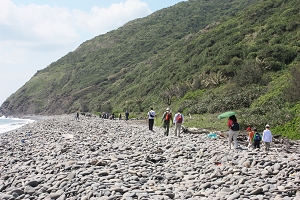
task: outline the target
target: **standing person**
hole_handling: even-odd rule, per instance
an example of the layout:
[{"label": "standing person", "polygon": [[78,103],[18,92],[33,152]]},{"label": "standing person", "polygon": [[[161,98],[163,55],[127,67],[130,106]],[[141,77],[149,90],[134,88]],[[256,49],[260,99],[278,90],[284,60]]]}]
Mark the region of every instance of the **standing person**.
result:
[{"label": "standing person", "polygon": [[252,129],[249,127],[247,128],[248,134],[248,140],[249,144],[248,142],[248,148],[251,147],[253,147],[253,140],[254,134],[254,130],[250,130]]},{"label": "standing person", "polygon": [[119,120],[121,120],[122,116],[121,112],[119,115]]},{"label": "standing person", "polygon": [[254,148],[256,148],[260,149],[261,134],[259,132],[258,133],[256,128],[255,128],[253,129],[255,133],[253,138],[254,144]]},{"label": "standing person", "polygon": [[233,139],[234,143],[234,148],[236,149],[238,148],[238,144],[237,137],[239,133],[239,125],[237,121],[237,119],[235,115],[233,115],[228,118],[228,129],[229,127],[228,138],[229,147],[231,150],[231,144]]},{"label": "standing person", "polygon": [[76,119],[79,120],[79,112],[77,112],[76,115]]},{"label": "standing person", "polygon": [[175,136],[176,136],[180,137],[180,133],[182,124],[184,122],[184,118],[183,113],[182,115],[179,109],[178,111],[175,115],[173,120],[173,124],[175,124],[175,132],[174,130]]},{"label": "standing person", "polygon": [[172,112],[171,114],[169,107],[168,109],[167,107],[166,112],[165,111],[162,118],[163,124],[163,126],[165,130],[164,135],[167,136],[168,136],[169,132],[170,122],[172,119]]},{"label": "standing person", "polygon": [[148,113],[148,118],[149,126],[149,130],[153,131],[154,119],[156,115],[155,110],[154,112],[153,108],[150,108],[150,111]]},{"label": "standing person", "polygon": [[129,119],[129,113],[127,109],[125,113],[126,121]]},{"label": "standing person", "polygon": [[268,151],[269,151],[270,147],[270,143],[272,142],[272,136],[273,138],[270,128],[270,126],[268,124],[264,127],[266,128],[263,132],[262,140],[265,144],[265,150]]}]

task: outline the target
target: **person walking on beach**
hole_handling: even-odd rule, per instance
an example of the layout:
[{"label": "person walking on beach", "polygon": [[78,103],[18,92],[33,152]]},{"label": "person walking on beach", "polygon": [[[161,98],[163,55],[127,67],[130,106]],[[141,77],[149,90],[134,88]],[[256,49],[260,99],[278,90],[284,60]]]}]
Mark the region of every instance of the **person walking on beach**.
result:
[{"label": "person walking on beach", "polygon": [[228,136],[229,149],[231,149],[231,147],[232,139],[234,142],[234,148],[236,149],[238,148],[238,144],[237,137],[239,133],[239,125],[237,121],[237,119],[235,115],[233,115],[228,118],[228,122],[227,124],[229,129]]},{"label": "person walking on beach", "polygon": [[175,124],[175,128],[174,132],[175,136],[181,137],[180,136],[181,127],[184,121],[184,117],[182,113],[181,113],[179,109],[178,111],[175,115],[173,120],[173,124]]},{"label": "person walking on beach", "polygon": [[148,116],[149,130],[153,131],[154,119],[156,116],[156,114],[152,107],[151,107],[149,112],[148,113],[148,114],[147,118]]},{"label": "person walking on beach", "polygon": [[262,140],[265,144],[265,150],[268,151],[270,150],[270,144],[272,141],[273,136],[272,135],[270,128],[270,127],[268,124],[264,127],[266,128],[263,132]]},{"label": "person walking on beach", "polygon": [[112,113],[111,118],[113,121],[115,118],[115,117],[114,113]]},{"label": "person walking on beach", "polygon": [[254,130],[250,130],[252,129],[249,127],[247,128],[248,134],[248,148],[253,147],[253,140],[254,134]]},{"label": "person walking on beach", "polygon": [[126,110],[125,114],[126,122],[129,118],[129,114],[128,110]]},{"label": "person walking on beach", "polygon": [[261,135],[258,131],[257,133],[257,129],[255,128],[253,129],[255,133],[254,134],[253,140],[254,142],[254,148],[256,148],[260,149]]},{"label": "person walking on beach", "polygon": [[162,118],[163,124],[163,126],[165,130],[164,135],[166,136],[170,135],[169,134],[170,121],[172,120],[172,112],[171,114],[169,107],[168,109],[167,107],[166,112],[165,111]]}]

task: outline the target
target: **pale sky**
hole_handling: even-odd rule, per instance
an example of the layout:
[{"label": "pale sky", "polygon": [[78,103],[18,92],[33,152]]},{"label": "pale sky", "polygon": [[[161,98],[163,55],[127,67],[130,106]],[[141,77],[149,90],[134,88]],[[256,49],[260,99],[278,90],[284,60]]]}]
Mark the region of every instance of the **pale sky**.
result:
[{"label": "pale sky", "polygon": [[37,71],[46,68],[48,65],[74,50],[85,41],[97,36],[118,28],[133,19],[145,17],[158,10],[172,6],[184,0],[0,0],[0,76],[1,80],[0,89],[0,105],[12,94],[25,84]]}]

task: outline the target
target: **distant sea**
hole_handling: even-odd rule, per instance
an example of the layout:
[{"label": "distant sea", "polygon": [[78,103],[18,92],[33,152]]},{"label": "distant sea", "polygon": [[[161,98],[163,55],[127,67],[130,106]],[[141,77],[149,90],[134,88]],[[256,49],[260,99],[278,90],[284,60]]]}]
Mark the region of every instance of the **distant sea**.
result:
[{"label": "distant sea", "polygon": [[3,116],[1,117],[0,118],[0,134],[17,129],[27,124],[34,122],[34,120],[28,119],[12,118],[7,118]]}]

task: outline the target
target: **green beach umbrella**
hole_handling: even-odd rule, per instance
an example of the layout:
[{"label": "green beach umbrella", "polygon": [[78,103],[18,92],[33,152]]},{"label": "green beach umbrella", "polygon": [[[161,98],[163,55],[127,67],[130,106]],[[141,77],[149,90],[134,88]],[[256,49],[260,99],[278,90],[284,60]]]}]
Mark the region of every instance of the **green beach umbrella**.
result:
[{"label": "green beach umbrella", "polygon": [[237,113],[233,111],[229,111],[225,112],[219,115],[218,118],[219,119],[227,118],[231,116],[238,114]]}]

